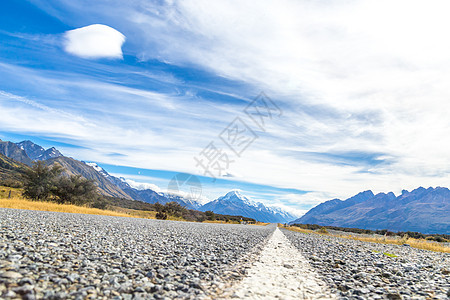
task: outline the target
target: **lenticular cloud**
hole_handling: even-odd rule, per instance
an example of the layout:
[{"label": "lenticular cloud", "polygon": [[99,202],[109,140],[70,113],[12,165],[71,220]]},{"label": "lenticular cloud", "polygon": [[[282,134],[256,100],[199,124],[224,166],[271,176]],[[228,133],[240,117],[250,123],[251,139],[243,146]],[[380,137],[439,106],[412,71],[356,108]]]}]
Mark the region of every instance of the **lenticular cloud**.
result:
[{"label": "lenticular cloud", "polygon": [[88,59],[107,58],[122,58],[123,56],[121,48],[126,39],[124,35],[115,29],[105,25],[97,24],[87,26],[65,32],[64,37],[65,35],[64,47],[65,51],[73,55]]}]

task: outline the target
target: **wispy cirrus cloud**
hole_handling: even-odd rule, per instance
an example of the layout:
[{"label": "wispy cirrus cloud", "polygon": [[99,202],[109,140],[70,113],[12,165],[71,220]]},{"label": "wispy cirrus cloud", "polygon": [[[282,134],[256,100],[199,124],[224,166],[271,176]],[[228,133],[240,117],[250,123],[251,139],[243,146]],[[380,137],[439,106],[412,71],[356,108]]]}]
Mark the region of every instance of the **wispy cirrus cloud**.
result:
[{"label": "wispy cirrus cloud", "polygon": [[[241,180],[284,188],[296,188],[310,193],[278,193],[279,205],[297,206],[302,210],[328,198],[347,197],[366,189],[398,192],[403,188],[414,188],[420,185],[448,185],[449,173],[450,122],[447,115],[450,110],[448,83],[450,76],[448,57],[450,44],[446,38],[450,22],[445,13],[449,5],[445,0],[428,3],[421,1],[347,1],[343,3],[300,1],[223,1],[214,3],[198,0],[156,2],[146,1],[34,1],[39,8],[73,29],[96,23],[108,24],[127,37],[124,60],[101,62],[82,59],[61,53],[51,43],[41,54],[31,38],[27,40],[27,57],[36,52],[35,61],[42,61],[42,66],[16,62],[13,57],[0,67],[2,77],[15,79],[0,85],[5,92],[22,97],[29,95],[37,103],[83,117],[90,125],[75,123],[62,116],[52,115],[35,106],[17,108],[4,101],[3,107],[11,115],[1,121],[2,127],[11,130],[68,136],[87,146],[73,154],[108,163],[200,173],[191,159],[222,131],[262,89],[283,109],[283,118],[269,123],[266,132],[258,131],[259,138],[229,170]],[[274,203],[274,195],[259,193],[254,189],[248,192]],[[38,115],[42,123],[35,127],[32,121],[32,114]],[[125,153],[120,157],[109,157],[106,153]],[[20,116],[23,124],[14,127]],[[45,54],[52,48],[52,56]]]}]

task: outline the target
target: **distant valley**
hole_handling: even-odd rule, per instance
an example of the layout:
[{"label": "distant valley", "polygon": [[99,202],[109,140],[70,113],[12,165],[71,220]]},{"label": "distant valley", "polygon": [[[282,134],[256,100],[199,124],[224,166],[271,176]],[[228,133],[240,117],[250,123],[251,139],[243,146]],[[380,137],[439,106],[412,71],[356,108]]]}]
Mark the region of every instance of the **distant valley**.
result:
[{"label": "distant valley", "polygon": [[159,193],[151,189],[138,189],[131,187],[124,178],[118,178],[109,174],[109,173],[94,162],[84,162],[65,156],[54,147],[46,149],[30,141],[24,141],[17,143],[0,140],[0,154],[4,155],[5,159],[11,159],[20,163],[30,166],[36,161],[44,161],[47,165],[52,165],[57,163],[63,167],[66,175],[80,175],[95,182],[100,193],[105,196],[116,197],[131,200],[137,200],[153,204],[158,203],[165,204],[169,202],[176,202],[189,209],[204,211],[211,211],[218,214],[239,215],[257,220],[261,222],[276,222],[285,223],[293,220],[297,217],[279,208],[266,206],[262,203],[253,201],[247,198],[236,191],[232,191],[226,195],[203,205],[195,200],[168,193]]}]

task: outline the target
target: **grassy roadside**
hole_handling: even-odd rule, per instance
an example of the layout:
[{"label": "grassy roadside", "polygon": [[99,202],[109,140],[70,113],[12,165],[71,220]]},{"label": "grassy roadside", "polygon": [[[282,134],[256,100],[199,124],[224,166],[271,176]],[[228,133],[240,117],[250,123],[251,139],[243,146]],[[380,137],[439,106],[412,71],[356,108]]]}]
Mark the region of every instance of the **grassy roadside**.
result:
[{"label": "grassy roadside", "polygon": [[32,201],[21,198],[15,196],[9,199],[7,198],[0,198],[0,208],[8,208],[29,210],[48,211],[58,212],[73,213],[83,214],[102,215],[114,216],[125,217],[133,217],[132,215],[115,211],[109,210],[101,210],[101,209],[85,207],[66,204],[60,204],[49,202]]},{"label": "grassy roadside", "polygon": [[22,209],[27,210],[48,211],[70,213],[101,215],[124,217],[132,217],[139,218],[156,219],[156,211],[144,211],[129,209],[113,206],[106,209],[100,209],[68,204],[58,204],[53,202],[41,201],[32,201],[22,197],[22,189],[0,186],[0,207],[3,208]]},{"label": "grassy roadside", "polygon": [[[123,217],[129,217],[151,219],[156,219],[156,211],[148,211],[129,209],[116,206],[112,206],[105,210],[80,206],[65,204],[59,204],[51,202],[34,201],[28,200],[18,196],[13,196],[9,199],[0,194],[0,208],[6,208],[30,210],[59,212],[85,214],[114,216]],[[212,221],[206,220],[201,223],[230,224],[239,224],[238,222]],[[169,215],[167,220],[178,221],[187,221],[182,218],[173,217]],[[263,226],[269,224],[258,222],[250,225],[256,225]]]},{"label": "grassy roadside", "polygon": [[0,199],[7,198],[11,192],[11,197],[22,198],[22,190],[23,189],[0,186]]},{"label": "grassy roadside", "polygon": [[299,232],[307,234],[315,234],[342,238],[356,240],[366,242],[378,243],[383,244],[391,244],[400,245],[407,244],[415,248],[433,251],[438,252],[450,253],[450,247],[440,244],[440,243],[428,241],[424,239],[404,238],[398,239],[387,237],[367,237],[357,236],[349,234],[334,234],[328,233],[305,229],[293,226],[285,227],[279,223],[279,226],[292,231]]}]

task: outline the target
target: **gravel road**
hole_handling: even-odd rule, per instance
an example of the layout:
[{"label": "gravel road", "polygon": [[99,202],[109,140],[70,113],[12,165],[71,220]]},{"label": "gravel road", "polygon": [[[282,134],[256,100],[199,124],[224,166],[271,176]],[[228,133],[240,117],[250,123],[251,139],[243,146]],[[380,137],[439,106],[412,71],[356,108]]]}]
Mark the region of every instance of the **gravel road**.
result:
[{"label": "gravel road", "polygon": [[[252,270],[266,270],[268,277],[276,268],[281,269],[281,278],[291,278],[293,274],[305,283],[307,270],[311,269],[318,281],[323,282],[342,299],[450,299],[450,255],[411,248],[406,246],[384,245],[282,230],[292,245],[300,251],[299,255],[287,255],[295,253],[280,231],[273,235],[274,226],[255,226],[207,224],[45,212],[5,209],[0,208],[0,299],[192,299],[213,298],[218,295],[239,295],[239,287],[244,287],[243,294],[247,295],[250,288],[255,288],[252,295],[259,295],[258,282],[265,282],[266,287],[289,286],[282,282],[278,285],[264,277],[257,271],[252,275]],[[231,287],[230,283],[242,278],[248,271],[250,275],[240,284]],[[271,289],[271,295],[284,298]],[[398,257],[390,257],[383,253],[394,254]],[[295,282],[296,286],[309,286]],[[268,271],[267,263],[273,263]],[[311,295],[302,298],[316,298]]]},{"label": "gravel road", "polygon": [[[320,275],[319,277],[335,290],[342,299],[450,299],[450,254],[434,252],[412,248],[407,246],[387,245],[363,242],[341,238],[294,232],[283,229],[282,231],[286,236],[301,252]],[[385,254],[392,254],[398,257],[392,257]]]},{"label": "gravel road", "polygon": [[73,298],[78,299],[142,299],[205,298],[216,290],[225,287],[224,279],[239,279],[245,271],[242,265],[252,252],[263,246],[274,230],[274,226],[252,226],[190,223],[114,217],[5,209],[0,209],[0,298],[49,299]]}]

